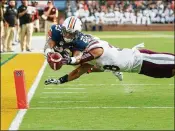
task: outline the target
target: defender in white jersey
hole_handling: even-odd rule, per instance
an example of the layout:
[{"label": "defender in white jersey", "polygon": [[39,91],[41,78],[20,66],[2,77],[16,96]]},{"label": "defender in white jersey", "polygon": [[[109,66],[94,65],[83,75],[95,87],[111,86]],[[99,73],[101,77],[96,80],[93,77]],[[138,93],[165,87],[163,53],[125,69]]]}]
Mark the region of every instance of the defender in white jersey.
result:
[{"label": "defender in white jersey", "polygon": [[142,63],[140,52],[138,50],[134,50],[126,48],[123,49],[117,48],[111,45],[107,42],[106,41],[98,40],[98,43],[92,44],[91,44],[86,48],[86,52],[88,52],[91,50],[98,48],[102,48],[103,50],[103,54],[98,58],[88,62],[90,64],[94,65],[99,68],[102,69],[115,71],[119,70],[122,72],[139,72],[141,63]]},{"label": "defender in white jersey", "polygon": [[125,72],[133,72],[156,78],[169,78],[174,76],[175,74],[175,61],[174,63],[175,58],[174,54],[166,53],[159,53],[148,50],[143,49],[139,50],[135,48],[136,49],[130,49],[126,48],[122,49],[111,46],[108,42],[100,40],[96,40],[96,41],[91,42],[87,47],[83,54],[80,58],[76,57],[64,58],[61,60],[63,65],[64,64],[81,64],[81,66],[76,69],[69,74],[66,75],[58,79],[49,79],[45,81],[45,84],[61,84],[75,79],[80,77],[81,75],[85,73],[91,68],[95,65],[99,68],[106,70],[110,70],[114,72],[118,71]]}]

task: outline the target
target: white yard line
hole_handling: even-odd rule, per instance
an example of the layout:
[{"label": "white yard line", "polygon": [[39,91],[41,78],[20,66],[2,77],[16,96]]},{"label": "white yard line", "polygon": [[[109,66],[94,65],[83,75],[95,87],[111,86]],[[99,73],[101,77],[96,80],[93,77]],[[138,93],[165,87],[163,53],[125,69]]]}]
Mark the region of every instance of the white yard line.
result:
[{"label": "white yard line", "polygon": [[63,87],[67,86],[71,86],[69,87],[73,86],[71,87],[84,86],[168,86],[166,85],[170,86],[174,86],[174,84],[63,84],[61,85],[47,85],[44,87],[50,87],[54,86],[55,88],[59,88],[60,87],[61,89],[61,86],[65,86]]},{"label": "white yard line", "polygon": [[62,89],[71,90],[84,90],[86,88],[60,88],[54,87],[56,88],[43,88],[47,90],[48,90],[52,89],[50,90],[54,89],[58,90]]},{"label": "white yard line", "polygon": [[75,94],[79,93],[77,94],[83,93],[83,94],[88,92],[42,92],[42,94]]},{"label": "white yard line", "polygon": [[[41,96],[40,99],[52,99],[65,98],[65,96],[54,96],[56,97],[52,96]],[[75,96],[70,96],[70,98],[74,97],[75,98],[87,98],[87,96],[81,96],[73,95]]]},{"label": "white yard line", "polygon": [[90,102],[88,101],[71,101],[67,100],[69,101],[40,101],[37,103],[79,103]]},{"label": "white yard line", "polygon": [[128,106],[124,107],[126,106],[122,107],[103,107],[105,106],[101,107],[99,106],[96,106],[92,107],[64,107],[66,108],[62,107],[64,108],[50,107],[34,107],[29,109],[38,110],[58,110],[73,109],[174,109],[175,107],[167,107],[169,106],[161,107],[157,106],[149,107],[144,107],[146,106],[140,107],[132,106]]},{"label": "white yard line", "polygon": [[[35,80],[28,93],[28,104],[29,104],[37,88],[41,78],[46,67],[47,63],[47,61],[44,61],[44,63],[39,72],[38,75],[37,75]],[[9,130],[18,130],[21,123],[23,119],[25,114],[26,114],[27,110],[28,109],[20,109],[17,114],[13,121],[12,122],[9,128]]]}]

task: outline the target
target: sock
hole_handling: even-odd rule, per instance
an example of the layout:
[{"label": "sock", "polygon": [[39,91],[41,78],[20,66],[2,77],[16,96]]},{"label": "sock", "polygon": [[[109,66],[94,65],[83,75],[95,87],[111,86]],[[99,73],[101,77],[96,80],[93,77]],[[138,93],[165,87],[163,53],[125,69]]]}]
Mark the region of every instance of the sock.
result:
[{"label": "sock", "polygon": [[66,74],[66,75],[59,78],[61,84],[67,82],[68,82],[68,74]]}]

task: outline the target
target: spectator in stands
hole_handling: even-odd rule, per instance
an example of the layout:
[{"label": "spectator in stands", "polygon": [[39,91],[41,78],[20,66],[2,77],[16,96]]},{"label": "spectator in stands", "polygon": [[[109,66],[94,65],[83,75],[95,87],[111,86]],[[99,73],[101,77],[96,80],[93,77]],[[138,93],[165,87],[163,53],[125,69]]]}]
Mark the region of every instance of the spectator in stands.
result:
[{"label": "spectator in stands", "polygon": [[[130,1],[129,0],[125,1],[102,0],[96,1],[85,1],[87,0],[79,1],[81,0],[77,1],[77,11],[71,12],[71,9],[68,9],[69,15],[74,15],[80,18],[83,22],[86,21],[86,24],[90,22],[93,26],[95,22],[98,25],[100,18],[104,25],[105,24],[143,24],[143,25],[155,23],[170,23],[174,22],[174,7],[173,10],[171,9],[174,5],[174,2],[171,0],[168,1],[170,2],[162,1],[152,1],[154,0],[148,1],[144,0]],[[85,13],[85,8],[88,8],[89,13]],[[71,4],[70,2],[70,6],[71,8]]]},{"label": "spectator in stands", "polygon": [[0,8],[1,6],[0,11],[1,15],[0,16],[0,20],[1,24],[0,22],[1,27],[1,31],[0,34],[1,32],[0,39],[1,37],[0,43],[1,41],[0,46],[1,50],[0,51],[3,52],[3,48],[4,38],[5,37],[4,34],[5,36],[4,29],[4,12],[5,12],[8,5],[7,6],[7,1],[6,0],[2,0],[2,2],[0,2]]},{"label": "spectator in stands", "polygon": [[39,32],[40,31],[39,18],[39,13],[36,7],[37,7],[38,3],[37,1],[33,1],[32,4],[32,6],[36,8],[36,13],[35,11],[33,18],[34,16],[33,21],[35,32]]},{"label": "spectator in stands", "polygon": [[104,24],[102,19],[100,17],[99,20],[98,27],[99,31],[102,31],[103,29],[103,24]]},{"label": "spectator in stands", "polygon": [[142,20],[143,15],[142,14],[142,10],[138,10],[136,14],[137,20],[137,24],[140,25]]},{"label": "spectator in stands", "polygon": [[133,9],[132,11],[131,9],[130,14],[130,20],[132,24],[136,24],[136,14]]},{"label": "spectator in stands", "polygon": [[155,5],[156,4],[152,4],[151,8],[150,9],[150,18],[152,23],[158,22],[157,21],[157,19],[156,18],[158,10],[157,9]]},{"label": "spectator in stands", "polygon": [[115,22],[116,24],[120,24],[120,19],[121,21],[120,17],[120,14],[118,6],[117,8],[116,6],[114,10],[115,18]]},{"label": "spectator in stands", "polygon": [[173,23],[174,21],[174,14],[172,8],[171,10],[171,5],[170,2],[166,8],[165,8],[164,12],[165,18],[165,22],[168,23]]},{"label": "spectator in stands", "polygon": [[26,51],[31,51],[31,41],[33,30],[33,22],[31,21],[33,21],[32,17],[33,19],[33,14],[35,13],[33,9],[32,11],[30,7],[29,9],[28,2],[27,0],[23,0],[21,1],[22,5],[18,8],[18,13],[20,24],[20,35],[21,51],[25,52]]},{"label": "spectator in stands", "polygon": [[142,19],[142,24],[147,25],[145,24],[149,25],[151,23],[150,18],[149,10],[146,6],[146,9],[142,10],[143,14]]},{"label": "spectator in stands", "polygon": [[14,51],[12,49],[12,44],[14,37],[15,31],[15,27],[17,24],[17,9],[15,7],[15,2],[14,0],[10,0],[8,3],[8,7],[7,7],[5,12],[4,13],[4,17],[5,29],[4,27],[5,33],[5,38],[3,46],[3,52],[10,52]]},{"label": "spectator in stands", "polygon": [[1,47],[0,52],[2,52],[2,47],[3,49],[2,44],[3,41],[1,40],[3,39],[4,29],[3,21],[4,17],[3,19],[3,13],[2,4],[0,4],[0,28],[1,26],[0,31],[1,31],[0,34],[0,49]]},{"label": "spectator in stands", "polygon": [[48,32],[51,26],[55,24],[57,24],[58,11],[56,7],[53,5],[53,1],[51,0],[49,0],[47,4],[47,6],[44,10],[44,15],[42,15],[42,19],[43,17],[46,21],[45,22],[45,31],[46,41],[48,38]]}]

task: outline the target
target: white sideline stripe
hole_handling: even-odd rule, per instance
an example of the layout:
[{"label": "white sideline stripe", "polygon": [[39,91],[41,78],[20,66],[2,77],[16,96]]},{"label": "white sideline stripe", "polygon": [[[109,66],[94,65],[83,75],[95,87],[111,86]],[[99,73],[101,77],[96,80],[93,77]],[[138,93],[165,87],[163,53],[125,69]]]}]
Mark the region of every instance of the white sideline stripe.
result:
[{"label": "white sideline stripe", "polygon": [[60,86],[61,89],[61,86],[71,86],[75,87],[80,86],[118,86],[116,85],[125,86],[158,86],[162,85],[163,86],[168,86],[166,85],[172,86],[173,85],[174,87],[174,84],[64,84],[62,85],[47,85],[44,87],[49,87],[54,86],[55,88],[59,88],[59,86]]},{"label": "white sideline stripe", "polygon": [[[40,97],[40,99],[44,99],[57,98],[63,98],[64,97],[65,99],[65,96],[60,96],[54,97],[50,96],[52,97]],[[74,97],[79,98],[84,98],[88,96],[71,96],[70,98]]]},{"label": "white sideline stripe", "polygon": [[88,92],[41,92],[44,94],[75,94],[73,93],[77,94],[78,93],[78,94],[81,93],[86,93]]},{"label": "white sideline stripe", "polygon": [[[35,80],[28,93],[28,97],[27,95],[28,100],[28,104],[29,104],[37,88],[41,78],[46,67],[47,63],[47,61],[44,61],[44,63],[39,72],[38,75],[37,75]],[[25,114],[26,114],[27,110],[28,109],[20,109],[17,114],[15,118],[13,120],[9,128],[9,130],[18,130],[21,123]]]},{"label": "white sideline stripe", "polygon": [[58,108],[54,107],[56,108],[52,107],[53,108],[47,107],[34,107],[29,109],[43,110],[58,110],[73,109],[171,109],[175,108],[175,107],[157,107],[159,106],[151,107],[135,107],[131,106],[123,107],[102,107],[97,106],[93,107],[72,107]]},{"label": "white sideline stripe", "polygon": [[79,103],[88,102],[90,101],[40,101],[37,103]]},{"label": "white sideline stripe", "polygon": [[70,90],[68,89],[76,90],[80,90],[78,89],[83,90],[86,88],[43,88],[46,89],[57,89],[55,90],[63,89],[67,89]]}]

